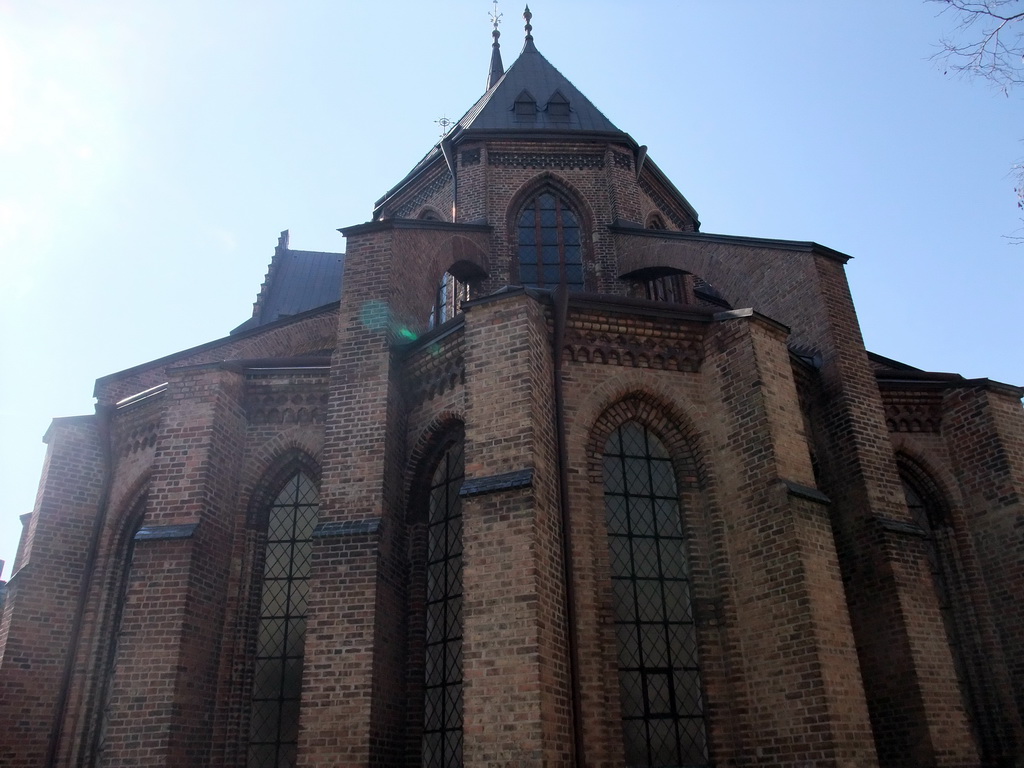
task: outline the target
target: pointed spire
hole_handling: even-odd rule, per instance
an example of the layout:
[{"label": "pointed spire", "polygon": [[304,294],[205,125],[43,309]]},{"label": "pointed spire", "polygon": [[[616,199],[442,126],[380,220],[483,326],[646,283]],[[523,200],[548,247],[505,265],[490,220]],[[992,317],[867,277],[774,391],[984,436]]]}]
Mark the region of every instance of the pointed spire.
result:
[{"label": "pointed spire", "polygon": [[489,72],[487,80],[487,90],[494,86],[504,73],[499,44],[500,32],[498,28],[502,15],[497,9],[497,0],[493,0],[494,9],[490,15],[494,27],[492,33],[493,38],[491,59]]},{"label": "pointed spire", "polygon": [[532,18],[532,14],[527,3],[523,16],[526,22],[525,27],[526,36],[525,39],[526,44],[528,45],[533,43],[532,28],[531,22]]}]

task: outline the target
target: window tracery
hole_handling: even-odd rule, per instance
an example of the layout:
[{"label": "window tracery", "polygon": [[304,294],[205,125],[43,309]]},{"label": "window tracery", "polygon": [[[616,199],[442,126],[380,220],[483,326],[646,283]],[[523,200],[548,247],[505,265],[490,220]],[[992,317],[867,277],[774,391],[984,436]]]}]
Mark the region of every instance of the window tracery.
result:
[{"label": "window tracery", "polygon": [[517,230],[519,274],[521,285],[545,288],[552,288],[562,284],[572,291],[582,291],[584,287],[582,252],[582,228],[577,214],[564,198],[547,188],[530,200],[523,209],[518,219]]},{"label": "window tracery", "polygon": [[709,765],[697,636],[673,464],[662,442],[642,424],[629,420],[613,431],[604,448],[604,495],[610,557],[617,644],[623,733],[627,766],[704,766]]},{"label": "window tracery", "polygon": [[446,449],[433,473],[430,485],[427,525],[425,653],[422,764],[428,768],[457,768],[463,764],[463,671],[462,648],[463,624],[462,508],[459,495],[464,475],[463,445],[460,438]]},{"label": "window tracery", "polygon": [[297,755],[300,698],[302,681],[312,538],[319,511],[319,492],[313,480],[300,470],[287,480],[270,506],[252,691],[247,768],[277,768],[294,765]]}]

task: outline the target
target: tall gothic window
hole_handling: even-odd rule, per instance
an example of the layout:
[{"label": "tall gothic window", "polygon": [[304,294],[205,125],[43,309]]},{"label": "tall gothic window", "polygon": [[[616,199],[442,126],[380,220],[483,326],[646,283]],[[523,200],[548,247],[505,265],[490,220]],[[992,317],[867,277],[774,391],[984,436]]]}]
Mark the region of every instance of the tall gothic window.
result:
[{"label": "tall gothic window", "polygon": [[570,291],[580,291],[584,289],[581,236],[581,229],[577,215],[561,197],[549,190],[541,193],[531,200],[522,211],[518,223],[518,254],[520,281],[523,285],[550,288],[565,284]]},{"label": "tall gothic window", "polygon": [[135,504],[130,514],[125,537],[116,549],[121,554],[111,575],[110,590],[112,601],[107,619],[109,630],[104,662],[104,673],[100,681],[98,719],[91,737],[92,761],[89,765],[97,765],[102,763],[112,689],[117,669],[118,652],[136,543],[135,536],[142,525],[147,499],[144,494]]},{"label": "tall gothic window", "polygon": [[423,765],[427,768],[458,768],[463,762],[463,669],[462,652],[463,622],[462,514],[459,494],[464,474],[463,449],[461,439],[446,450],[433,474],[430,489],[427,528],[427,563],[424,704]]},{"label": "tall gothic window", "polygon": [[947,573],[951,530],[934,504],[928,503],[926,494],[920,493],[914,484],[905,477],[901,477],[905,498],[913,521],[924,531],[926,554],[946,636],[950,649],[959,688],[972,726],[978,736],[977,708],[973,698],[965,653],[955,612],[953,595]]},{"label": "tall gothic window", "polygon": [[627,766],[707,766],[709,762],[696,632],[676,484],[671,461],[665,447],[644,425],[627,421],[613,432],[604,450],[604,494],[613,586],[623,730]]},{"label": "tall gothic window", "polygon": [[248,757],[247,768],[280,768],[296,765],[300,700],[307,612],[308,586],[313,531],[319,511],[319,493],[312,479],[300,470],[285,483],[270,507],[253,685]]}]

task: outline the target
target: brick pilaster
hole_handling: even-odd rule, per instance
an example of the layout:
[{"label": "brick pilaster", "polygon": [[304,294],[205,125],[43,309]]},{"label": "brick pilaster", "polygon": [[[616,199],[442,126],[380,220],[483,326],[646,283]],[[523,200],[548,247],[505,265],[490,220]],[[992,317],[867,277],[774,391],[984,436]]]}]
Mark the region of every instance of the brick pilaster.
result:
[{"label": "brick pilaster", "polygon": [[104,742],[105,766],[170,766],[204,764],[209,758],[213,713],[218,691],[217,673],[228,579],[230,543],[235,533],[235,507],[244,436],[243,376],[214,367],[173,371],[166,394],[167,410],[158,435],[147,513],[136,541],[122,619],[117,660],[112,678]]},{"label": "brick pilaster", "polygon": [[828,514],[828,500],[816,491],[783,328],[754,315],[715,322],[709,335],[703,371],[713,392],[709,424],[719,476],[724,478],[720,499],[732,586],[730,622],[741,636],[742,657],[734,660],[742,671],[746,707],[737,711],[748,740],[747,748],[772,765],[870,766],[877,763],[858,666],[858,661]]},{"label": "brick pilaster", "polygon": [[95,416],[55,419],[45,437],[48,448],[36,504],[23,536],[0,627],[0,764],[13,768],[43,765],[59,705],[58,704],[76,612],[104,481],[103,439]]}]

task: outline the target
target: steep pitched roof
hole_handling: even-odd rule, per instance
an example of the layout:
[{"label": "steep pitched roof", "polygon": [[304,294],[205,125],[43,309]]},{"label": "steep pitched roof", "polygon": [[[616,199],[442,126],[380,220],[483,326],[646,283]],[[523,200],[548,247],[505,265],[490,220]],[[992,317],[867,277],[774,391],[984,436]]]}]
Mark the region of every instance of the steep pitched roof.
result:
[{"label": "steep pitched roof", "polygon": [[233,334],[339,301],[343,276],[344,254],[337,253],[291,250],[288,245],[288,231],[283,231],[263,286],[255,304],[253,316],[243,324],[232,330]]},{"label": "steep pitched roof", "polygon": [[[623,134],[620,130],[580,91],[539,52],[532,39],[528,38],[520,55],[504,74],[457,123],[454,131],[536,132],[578,132]],[[536,115],[532,117],[516,114],[516,100],[526,91],[536,102]],[[549,102],[559,93],[568,102],[569,112],[567,118],[548,109]]]},{"label": "steep pitched roof", "polygon": [[[382,204],[443,156],[442,143],[457,144],[461,139],[482,134],[513,135],[583,134],[613,137],[635,146],[635,141],[617,127],[575,86],[538,51],[530,34],[518,58],[455,124],[451,131],[422,158],[406,176],[375,203],[375,218]],[[533,115],[517,115],[516,102],[525,94],[534,100],[537,109]],[[550,108],[552,103],[568,103],[568,114],[556,107]],[[488,82],[497,74],[492,61],[492,70]]]}]

